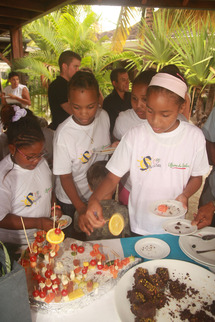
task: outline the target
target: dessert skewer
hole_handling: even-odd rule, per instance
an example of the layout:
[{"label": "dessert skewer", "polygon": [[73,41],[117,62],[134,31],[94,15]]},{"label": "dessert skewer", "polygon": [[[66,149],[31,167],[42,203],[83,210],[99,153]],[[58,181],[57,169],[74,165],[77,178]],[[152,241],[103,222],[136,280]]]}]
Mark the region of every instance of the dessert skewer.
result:
[{"label": "dessert skewer", "polygon": [[27,242],[30,252],[31,254],[32,252],[31,247],[28,239],[25,227],[24,222],[22,217],[21,215],[21,220],[23,228]]}]

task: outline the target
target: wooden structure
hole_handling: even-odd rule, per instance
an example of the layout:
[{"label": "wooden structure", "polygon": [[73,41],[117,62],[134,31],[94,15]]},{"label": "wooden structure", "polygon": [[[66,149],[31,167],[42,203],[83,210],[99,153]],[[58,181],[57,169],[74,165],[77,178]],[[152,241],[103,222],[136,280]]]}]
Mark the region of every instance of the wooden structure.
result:
[{"label": "wooden structure", "polygon": [[187,9],[211,10],[215,10],[215,0],[72,0],[68,1],[62,0],[35,0],[31,1],[27,0],[0,0],[0,36],[10,33],[12,48],[12,58],[18,58],[23,56],[23,47],[22,34],[21,30],[22,26],[51,12],[68,4],[77,5],[105,5],[139,7],[151,7]]}]

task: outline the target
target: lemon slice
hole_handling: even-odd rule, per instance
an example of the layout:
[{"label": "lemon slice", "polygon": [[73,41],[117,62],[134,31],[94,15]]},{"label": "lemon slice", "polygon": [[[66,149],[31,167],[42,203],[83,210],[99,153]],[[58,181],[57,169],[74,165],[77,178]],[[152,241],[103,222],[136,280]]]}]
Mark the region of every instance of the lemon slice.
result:
[{"label": "lemon slice", "polygon": [[60,234],[56,234],[55,231],[56,228],[53,228],[48,231],[46,235],[46,239],[49,243],[54,244],[58,244],[62,242],[63,242],[63,241],[65,237],[65,235],[63,231],[60,232]]},{"label": "lemon slice", "polygon": [[122,215],[118,213],[116,213],[112,215],[109,221],[108,228],[109,226],[109,230],[112,235],[117,236],[121,233],[124,228],[124,219]]}]

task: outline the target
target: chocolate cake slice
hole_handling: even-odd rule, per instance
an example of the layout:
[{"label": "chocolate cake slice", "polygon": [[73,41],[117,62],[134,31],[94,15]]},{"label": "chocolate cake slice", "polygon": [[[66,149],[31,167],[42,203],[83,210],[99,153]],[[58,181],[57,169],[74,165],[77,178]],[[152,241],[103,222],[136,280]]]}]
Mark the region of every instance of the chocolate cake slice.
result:
[{"label": "chocolate cake slice", "polygon": [[156,311],[156,306],[153,302],[149,301],[146,302],[140,305],[132,304],[131,306],[131,310],[134,315],[138,317],[143,319],[148,318],[153,319],[155,317]]},{"label": "chocolate cake slice", "polygon": [[173,297],[177,299],[180,299],[184,297],[186,293],[186,284],[184,283],[180,283],[178,279],[174,281],[172,280],[170,280],[169,287],[169,289]]}]

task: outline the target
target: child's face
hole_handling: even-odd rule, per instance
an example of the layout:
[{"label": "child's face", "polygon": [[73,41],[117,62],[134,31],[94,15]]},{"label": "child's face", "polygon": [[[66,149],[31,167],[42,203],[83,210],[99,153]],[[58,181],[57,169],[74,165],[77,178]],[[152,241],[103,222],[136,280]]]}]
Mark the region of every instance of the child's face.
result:
[{"label": "child's face", "polygon": [[96,90],[94,89],[72,89],[69,94],[69,101],[71,108],[71,109],[73,115],[73,119],[77,124],[82,125],[88,125],[92,123],[95,117],[96,112],[98,107],[98,95]]},{"label": "child's face", "polygon": [[13,145],[9,145],[9,147],[10,151],[13,156],[14,162],[20,166],[21,167],[28,170],[33,170],[37,165],[43,156],[44,154],[44,142],[42,141],[40,142],[36,142],[30,146],[26,146],[18,148],[17,147]]},{"label": "child's face", "polygon": [[171,96],[165,93],[161,93],[153,92],[147,97],[146,112],[146,117],[148,121],[154,132],[159,133],[170,132],[177,128],[179,123],[177,119],[178,113],[182,111],[182,109],[175,101]]},{"label": "child's face", "polygon": [[135,84],[137,85],[133,85],[131,96],[131,101],[132,107],[133,109],[140,119],[145,119],[146,117],[146,94],[148,86],[149,85],[143,84]]}]

